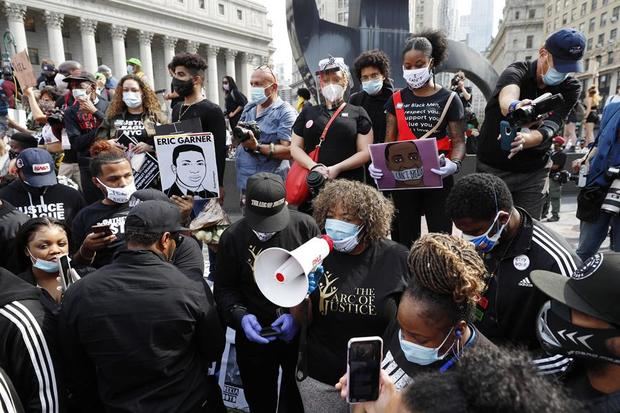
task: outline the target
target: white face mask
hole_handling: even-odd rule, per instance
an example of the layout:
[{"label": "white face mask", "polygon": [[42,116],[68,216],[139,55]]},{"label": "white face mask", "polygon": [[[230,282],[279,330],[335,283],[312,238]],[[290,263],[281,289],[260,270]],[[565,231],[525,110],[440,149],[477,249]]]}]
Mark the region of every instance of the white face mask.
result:
[{"label": "white face mask", "polygon": [[263,233],[265,232],[260,232],[253,230],[254,233],[261,242],[265,242],[272,238],[276,233],[277,232],[271,232]]},{"label": "white face mask", "polygon": [[122,98],[124,103],[130,108],[135,108],[139,107],[142,103],[142,98],[141,93],[135,92],[123,92],[123,96]]},{"label": "white face mask", "polygon": [[121,204],[129,202],[131,195],[137,190],[134,182],[124,187],[117,188],[113,188],[109,187],[104,184],[97,178],[98,182],[106,189],[107,195],[107,199],[115,203]]},{"label": "white face mask", "polygon": [[72,92],[73,97],[76,99],[83,97],[86,97],[87,94],[85,89],[73,89]]},{"label": "white face mask", "polygon": [[321,91],[326,100],[330,102],[336,102],[342,99],[344,94],[344,87],[339,84],[329,84],[322,87]]},{"label": "white face mask", "polygon": [[403,66],[403,77],[406,81],[409,86],[414,89],[418,89],[422,87],[427,84],[431,77],[430,65],[430,64],[426,67],[418,69],[405,69]]}]

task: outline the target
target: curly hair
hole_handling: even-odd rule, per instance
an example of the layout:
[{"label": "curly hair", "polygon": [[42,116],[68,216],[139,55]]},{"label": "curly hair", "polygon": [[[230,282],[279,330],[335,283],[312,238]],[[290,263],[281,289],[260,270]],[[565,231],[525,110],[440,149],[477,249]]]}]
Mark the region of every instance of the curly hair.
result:
[{"label": "curly hair", "polygon": [[405,55],[405,54],[411,50],[417,50],[423,52],[428,57],[433,58],[433,67],[439,66],[447,56],[448,43],[446,35],[442,31],[426,29],[418,33],[413,34],[413,36],[406,41],[402,54],[403,60]]},{"label": "curly hair", "polygon": [[65,222],[49,217],[40,217],[36,218],[32,218],[27,221],[20,227],[18,232],[15,237],[15,251],[17,254],[17,265],[19,269],[19,273],[25,271],[32,266],[32,262],[29,256],[25,252],[29,242],[33,239],[33,234],[39,231],[43,227],[57,227],[63,230],[67,236],[67,239],[70,240],[70,230],[68,226]]},{"label": "curly hair", "polygon": [[91,174],[93,177],[97,177],[101,176],[102,169],[103,165],[117,163],[125,161],[129,162],[124,151],[121,149],[113,146],[106,140],[99,140],[92,145],[89,151],[92,158],[89,165]]},{"label": "curly hair", "polygon": [[390,64],[388,56],[382,51],[378,49],[372,49],[374,50],[367,51],[363,53],[355,60],[354,65],[354,72],[357,79],[361,81],[361,72],[363,68],[371,66],[377,68],[381,73],[386,80],[389,78],[390,72]]},{"label": "curly hair", "polygon": [[423,413],[466,412],[542,413],[584,412],[580,402],[572,399],[559,384],[537,374],[534,370],[531,358],[528,353],[518,350],[488,346],[474,346],[467,350],[459,361],[460,368],[452,370],[448,373],[430,372],[417,375],[414,383],[402,391],[402,402],[406,411]]},{"label": "curly hair", "polygon": [[360,239],[360,244],[373,242],[388,237],[394,213],[394,207],[391,201],[386,198],[376,189],[357,181],[338,179],[327,183],[313,202],[314,217],[321,230],[324,230],[326,220],[330,209],[339,203],[343,210],[356,217],[362,222],[363,228]]},{"label": "curly hair", "polygon": [[168,67],[174,71],[177,66],[183,66],[192,72],[194,75],[199,74],[204,78],[204,72],[208,66],[205,60],[200,55],[193,53],[180,53],[175,55]]},{"label": "curly hair", "polygon": [[447,234],[439,233],[431,233],[423,236],[414,243],[409,253],[408,264],[412,278],[407,289],[407,294],[417,299],[430,302],[437,308],[433,313],[439,316],[445,315],[453,323],[463,320],[472,322],[476,304],[485,289],[485,280],[487,273],[484,263],[471,243]]},{"label": "curly hair", "polygon": [[498,210],[509,211],[513,208],[513,201],[512,196],[505,182],[500,177],[485,173],[474,173],[466,176],[458,180],[450,191],[446,201],[446,212],[452,220],[464,218],[468,218],[484,220],[492,220],[497,214]]},{"label": "curly hair", "polygon": [[123,93],[123,83],[128,80],[133,80],[137,82],[142,93],[142,101],[143,113],[152,118],[158,121],[162,121],[165,118],[161,112],[161,108],[156,96],[150,86],[137,76],[133,74],[127,74],[118,83],[112,100],[109,105],[106,115],[108,120],[121,115],[128,109],[127,106],[122,99]]}]

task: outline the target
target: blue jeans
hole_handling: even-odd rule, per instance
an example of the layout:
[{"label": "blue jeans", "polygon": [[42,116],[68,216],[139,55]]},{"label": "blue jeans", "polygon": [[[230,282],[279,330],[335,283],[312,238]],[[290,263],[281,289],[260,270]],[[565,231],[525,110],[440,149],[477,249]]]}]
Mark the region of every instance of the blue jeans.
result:
[{"label": "blue jeans", "polygon": [[587,222],[581,221],[580,228],[579,244],[576,252],[579,257],[584,261],[592,256],[596,253],[607,236],[610,226],[612,231],[611,238],[611,251],[620,252],[620,216],[616,215],[612,215],[601,211],[596,221],[592,222]]}]

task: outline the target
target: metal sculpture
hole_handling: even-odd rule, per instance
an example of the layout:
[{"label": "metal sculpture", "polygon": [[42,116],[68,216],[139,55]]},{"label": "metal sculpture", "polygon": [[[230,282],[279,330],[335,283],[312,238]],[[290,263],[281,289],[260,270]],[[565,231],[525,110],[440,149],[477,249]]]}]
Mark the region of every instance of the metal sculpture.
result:
[{"label": "metal sculpture", "polygon": [[[403,88],[406,84],[400,75],[401,52],[406,40],[410,37],[409,27],[408,0],[350,0],[348,26],[339,25],[320,18],[315,0],[287,0],[287,26],[294,59],[305,83],[316,96],[317,85],[313,74],[317,71],[319,60],[330,55],[343,57],[350,66],[357,56],[364,51],[374,49],[381,49],[389,56],[393,69],[394,87]],[[449,40],[448,57],[438,69],[436,73],[463,71],[466,75],[480,90],[488,100],[493,92],[498,76],[491,64],[477,52],[462,43]],[[357,87],[357,79],[353,79]]]}]

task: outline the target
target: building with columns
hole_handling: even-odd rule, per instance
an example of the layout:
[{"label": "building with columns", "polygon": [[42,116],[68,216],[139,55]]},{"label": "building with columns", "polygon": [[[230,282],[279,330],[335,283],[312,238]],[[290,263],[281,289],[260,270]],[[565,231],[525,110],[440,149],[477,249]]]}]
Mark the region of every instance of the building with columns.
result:
[{"label": "building with columns", "polygon": [[112,68],[115,77],[119,78],[126,74],[126,59],[137,56],[142,62],[144,71],[155,90],[169,89],[171,80],[166,67],[176,53],[185,52],[199,53],[208,63],[206,91],[209,100],[223,104],[220,79],[227,74],[234,77],[241,90],[247,94],[250,74],[257,66],[267,63],[272,52],[271,22],[267,19],[267,10],[260,2],[248,0],[6,0],[2,4],[5,16],[0,18],[0,31],[10,30],[15,40],[17,51],[27,49],[34,68],[38,75],[41,59],[51,58],[56,65],[66,60],[78,60],[86,70],[94,73],[100,64],[106,64]]}]

